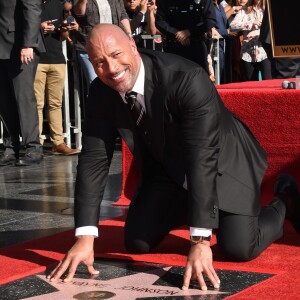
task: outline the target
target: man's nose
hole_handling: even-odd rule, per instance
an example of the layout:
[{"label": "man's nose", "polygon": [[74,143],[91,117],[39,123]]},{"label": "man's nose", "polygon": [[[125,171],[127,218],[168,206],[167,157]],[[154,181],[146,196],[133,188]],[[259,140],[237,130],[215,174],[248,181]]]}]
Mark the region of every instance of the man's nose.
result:
[{"label": "man's nose", "polygon": [[117,69],[117,63],[113,60],[108,60],[107,63],[107,69],[110,73],[114,73]]}]

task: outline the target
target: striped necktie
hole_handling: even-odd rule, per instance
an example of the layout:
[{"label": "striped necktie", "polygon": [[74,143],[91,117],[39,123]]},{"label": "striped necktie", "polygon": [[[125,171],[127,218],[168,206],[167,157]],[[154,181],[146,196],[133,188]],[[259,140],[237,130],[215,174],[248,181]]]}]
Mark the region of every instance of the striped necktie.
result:
[{"label": "striped necktie", "polygon": [[133,119],[137,127],[140,132],[146,135],[147,131],[147,128],[145,111],[144,107],[137,100],[137,93],[135,92],[128,92],[125,94],[125,98],[127,102],[130,111]]}]

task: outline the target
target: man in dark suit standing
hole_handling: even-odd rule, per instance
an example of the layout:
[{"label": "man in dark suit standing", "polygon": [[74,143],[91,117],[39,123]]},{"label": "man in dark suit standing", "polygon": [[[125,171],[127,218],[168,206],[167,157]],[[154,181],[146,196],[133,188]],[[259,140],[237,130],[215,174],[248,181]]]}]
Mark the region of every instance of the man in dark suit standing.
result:
[{"label": "man in dark suit standing", "polygon": [[[282,236],[286,207],[284,201],[299,199],[297,185],[290,176],[281,176],[278,181],[274,200],[266,207],[260,208],[260,184],[267,165],[264,151],[246,126],[225,108],[214,86],[205,70],[198,65],[179,56],[144,49],[139,53],[133,40],[128,38],[122,31],[113,25],[101,24],[93,28],[88,45],[88,53],[98,78],[93,81],[90,89],[85,131],[83,137],[83,147],[79,160],[75,194],[75,222],[77,241],[62,261],[50,275],[50,280],[55,281],[70,267],[65,281],[71,281],[78,265],[82,261],[92,275],[98,273],[93,267],[93,242],[97,232],[100,206],[118,131],[136,158],[141,172],[141,178],[135,196],[130,205],[125,226],[125,243],[129,252],[148,253],[173,229],[184,224],[190,226],[191,243],[182,288],[187,290],[191,278],[197,279],[202,290],[208,289],[202,275],[207,276],[215,288],[220,287],[220,281],[213,267],[210,241],[212,229],[216,229],[218,244],[224,254],[232,260],[246,261],[255,258],[274,241]],[[299,225],[299,206],[296,219],[293,209],[292,220],[294,225]]]},{"label": "man in dark suit standing", "polygon": [[[4,141],[5,151],[0,158],[0,166],[14,164],[22,166],[35,164],[40,162],[43,158],[42,147],[39,141],[38,118],[36,101],[33,87],[38,58],[37,53],[45,50],[40,32],[41,0],[11,0],[13,1],[0,0],[0,83],[1,87],[0,114],[5,127],[4,132]],[[26,148],[26,152],[24,157],[19,158],[20,142],[20,135],[22,138],[22,143]]]}]

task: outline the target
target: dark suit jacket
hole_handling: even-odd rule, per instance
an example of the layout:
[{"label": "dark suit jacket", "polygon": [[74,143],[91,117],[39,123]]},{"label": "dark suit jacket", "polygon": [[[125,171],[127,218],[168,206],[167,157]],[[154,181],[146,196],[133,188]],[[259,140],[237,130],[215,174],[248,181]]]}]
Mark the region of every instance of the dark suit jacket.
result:
[{"label": "dark suit jacket", "polygon": [[[188,225],[197,227],[214,228],[218,226],[218,209],[238,214],[257,215],[260,208],[259,194],[261,181],[266,168],[265,153],[247,127],[225,108],[214,86],[203,69],[194,63],[174,55],[147,50],[141,50],[141,55],[145,68],[145,102],[148,121],[148,146],[157,161],[161,163],[169,176],[181,186],[188,190],[189,198],[189,206]],[[83,136],[83,147],[79,160],[75,196],[75,227],[98,224],[99,206],[107,179],[110,162],[113,154],[115,138],[119,132],[136,159],[143,175],[142,159],[136,131],[128,109],[117,92],[105,85],[97,78],[92,83],[89,96],[85,130]]]},{"label": "dark suit jacket", "polygon": [[43,42],[43,38],[40,30],[41,18],[40,20],[41,12],[41,0],[0,0],[0,59],[9,59],[13,57],[19,57],[21,48],[24,47],[34,48],[37,52],[44,52],[45,50]]}]

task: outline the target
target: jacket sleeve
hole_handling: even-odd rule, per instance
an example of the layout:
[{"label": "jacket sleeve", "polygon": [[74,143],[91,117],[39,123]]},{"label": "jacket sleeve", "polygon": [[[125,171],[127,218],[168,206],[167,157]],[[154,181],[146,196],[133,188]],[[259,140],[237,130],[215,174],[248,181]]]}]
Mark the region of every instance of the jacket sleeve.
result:
[{"label": "jacket sleeve", "polygon": [[184,160],[186,171],[188,195],[188,225],[193,227],[208,228],[216,228],[218,225],[217,213],[218,203],[216,181],[217,178],[218,156],[220,148],[219,140],[220,126],[220,115],[216,90],[203,69],[199,68],[188,73],[177,90],[177,96],[179,100],[180,131],[183,148]]},{"label": "jacket sleeve", "polygon": [[125,2],[121,1],[119,2],[120,16],[120,20],[127,19],[129,19],[125,8],[124,3]]},{"label": "jacket sleeve", "polygon": [[83,147],[79,157],[75,187],[75,205],[74,209],[75,225],[76,228],[84,226],[97,226],[100,212],[100,207],[108,177],[109,169],[113,154],[116,136],[116,130],[108,119],[104,118],[99,105],[98,106],[99,98],[94,96],[97,91],[93,88],[93,82],[89,94],[85,129],[83,135]]},{"label": "jacket sleeve", "polygon": [[41,1],[37,0],[21,0],[23,11],[24,22],[23,33],[23,43],[22,47],[27,48],[36,48],[39,46],[38,43],[38,35],[40,34],[41,18]]}]

